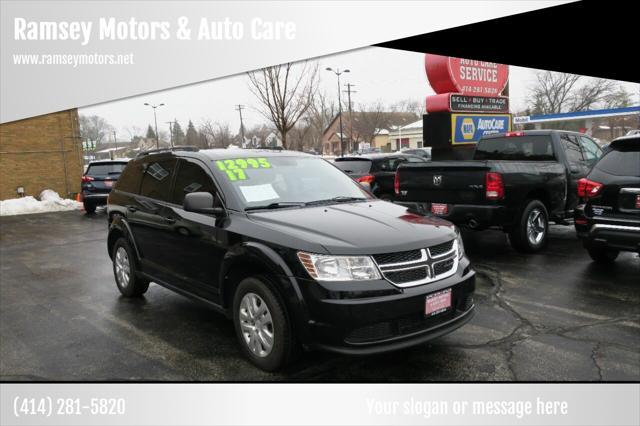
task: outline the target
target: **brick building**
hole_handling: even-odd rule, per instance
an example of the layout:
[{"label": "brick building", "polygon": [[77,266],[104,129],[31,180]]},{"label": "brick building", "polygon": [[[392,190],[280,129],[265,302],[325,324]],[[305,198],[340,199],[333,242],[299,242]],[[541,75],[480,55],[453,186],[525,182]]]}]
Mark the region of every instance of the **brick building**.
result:
[{"label": "brick building", "polygon": [[80,182],[83,171],[83,164],[77,108],[12,122],[0,124],[0,199],[17,198],[17,187],[23,187],[26,195],[38,196],[43,189],[52,189],[59,193],[61,197],[71,197],[80,190]]}]

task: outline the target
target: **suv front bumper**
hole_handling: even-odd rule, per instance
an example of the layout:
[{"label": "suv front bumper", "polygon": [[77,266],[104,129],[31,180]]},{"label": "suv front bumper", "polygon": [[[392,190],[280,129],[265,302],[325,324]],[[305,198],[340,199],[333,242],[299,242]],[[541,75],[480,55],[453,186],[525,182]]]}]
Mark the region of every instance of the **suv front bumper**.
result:
[{"label": "suv front bumper", "polygon": [[[394,289],[391,294],[373,297],[309,299],[309,295],[304,296],[310,319],[306,325],[304,344],[309,347],[347,354],[371,354],[395,350],[423,343],[453,331],[468,322],[474,315],[473,293],[475,289],[475,272],[470,269],[468,261],[464,261],[454,275],[439,281],[413,287],[399,289],[384,280],[387,285]],[[450,288],[452,292],[451,309],[431,317],[425,317],[426,296]],[[309,288],[320,283],[305,280],[300,282],[301,288]]]}]

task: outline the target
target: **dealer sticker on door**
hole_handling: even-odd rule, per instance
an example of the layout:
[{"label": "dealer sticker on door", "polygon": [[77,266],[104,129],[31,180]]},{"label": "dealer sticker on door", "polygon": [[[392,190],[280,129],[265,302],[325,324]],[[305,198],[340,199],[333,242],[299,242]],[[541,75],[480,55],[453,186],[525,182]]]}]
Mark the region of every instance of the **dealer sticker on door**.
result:
[{"label": "dealer sticker on door", "polygon": [[434,293],[430,294],[426,296],[425,307],[425,315],[429,317],[442,313],[448,310],[451,306],[452,297],[451,296],[451,288]]}]

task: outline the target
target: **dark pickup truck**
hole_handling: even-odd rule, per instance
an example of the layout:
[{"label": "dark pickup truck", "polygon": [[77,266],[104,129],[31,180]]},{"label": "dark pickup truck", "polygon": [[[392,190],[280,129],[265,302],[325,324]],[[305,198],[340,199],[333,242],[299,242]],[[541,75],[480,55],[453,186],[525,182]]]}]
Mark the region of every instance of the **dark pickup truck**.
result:
[{"label": "dark pickup truck", "polygon": [[458,225],[478,230],[489,228],[499,228],[508,233],[513,247],[521,252],[535,252],[545,247],[549,221],[567,225],[577,204],[577,182],[586,175],[602,154],[602,150],[594,140],[583,134],[573,132],[553,130],[537,130],[502,133],[483,137],[478,143],[472,161],[435,161],[418,164],[404,164],[396,171],[395,188],[397,202],[421,212],[430,212]]}]

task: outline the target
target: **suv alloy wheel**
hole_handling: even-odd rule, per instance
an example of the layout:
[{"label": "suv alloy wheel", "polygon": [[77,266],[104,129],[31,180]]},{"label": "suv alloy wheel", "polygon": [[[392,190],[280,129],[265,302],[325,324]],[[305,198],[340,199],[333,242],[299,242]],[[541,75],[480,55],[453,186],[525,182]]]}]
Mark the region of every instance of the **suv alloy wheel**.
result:
[{"label": "suv alloy wheel", "polygon": [[233,319],[238,340],[244,354],[256,365],[260,368],[269,371],[275,371],[292,361],[296,352],[296,344],[294,340],[290,322],[286,313],[284,304],[275,292],[271,290],[266,277],[257,276],[247,278],[241,281],[234,294],[233,313]]}]

